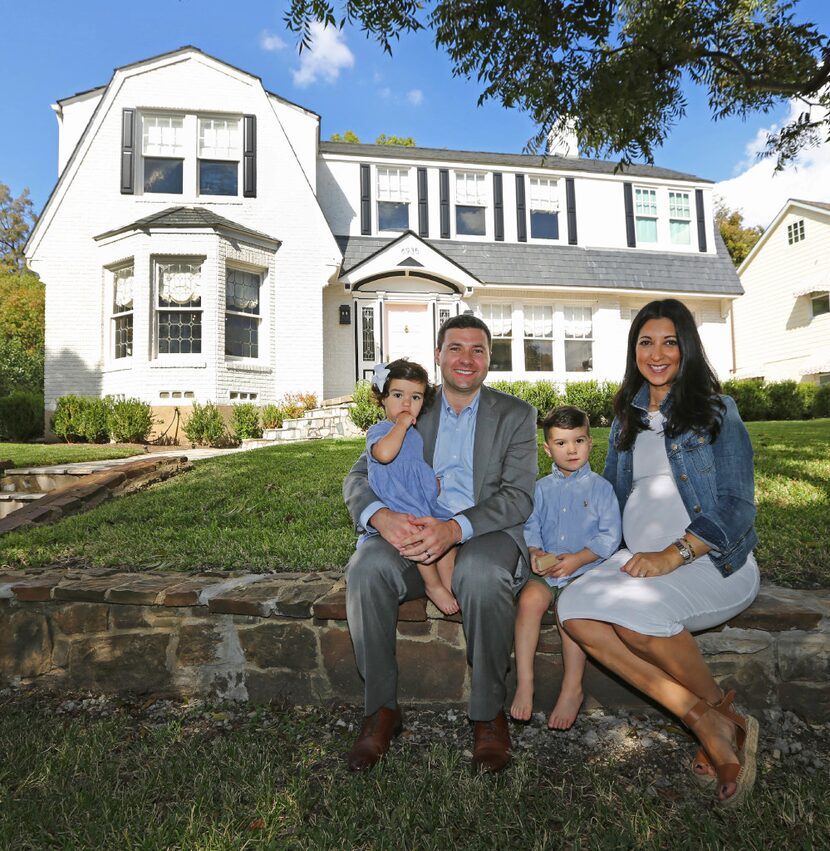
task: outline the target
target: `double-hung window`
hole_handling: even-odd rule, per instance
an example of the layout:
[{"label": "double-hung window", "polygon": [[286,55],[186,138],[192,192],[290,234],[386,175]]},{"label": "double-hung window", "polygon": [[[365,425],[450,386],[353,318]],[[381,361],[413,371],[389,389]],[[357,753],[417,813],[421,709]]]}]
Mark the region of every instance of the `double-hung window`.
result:
[{"label": "double-hung window", "polygon": [[183,169],[185,150],[184,116],[173,114],[143,114],[142,119],[142,141],[143,185],[145,193],[183,194]]},{"label": "double-hung window", "polygon": [[636,237],[637,243],[657,243],[657,194],[655,189],[635,188],[635,211]]},{"label": "double-hung window", "polygon": [[194,354],[202,352],[202,261],[182,260],[172,260],[156,263],[157,291],[156,306],[157,350],[160,355],[175,354]]},{"label": "double-hung window", "polygon": [[688,192],[669,191],[669,220],[671,243],[677,245],[691,245],[691,225],[690,196]]},{"label": "double-hung window", "polygon": [[512,306],[508,304],[491,304],[481,306],[481,317],[490,330],[492,338],[492,349],[490,363],[490,372],[512,371]]},{"label": "double-hung window", "polygon": [[240,119],[225,117],[200,117],[198,119],[198,178],[200,195],[219,195],[234,196],[238,195],[238,181],[241,146],[240,129]]},{"label": "double-hung window", "polygon": [[112,303],[111,326],[112,354],[114,360],[133,356],[133,295],[134,265],[128,265],[112,271]]},{"label": "double-hung window", "polygon": [[409,229],[409,204],[410,200],[409,183],[409,169],[377,167],[377,189],[378,231],[403,231]]},{"label": "double-hung window", "polygon": [[530,193],[530,238],[555,240],[559,238],[558,212],[559,206],[556,180],[547,178],[529,177]]},{"label": "double-hung window", "polygon": [[259,329],[261,320],[260,293],[262,278],[260,274],[236,269],[228,268],[226,275],[225,348],[225,356],[251,358],[259,357],[258,339]]},{"label": "double-hung window", "polygon": [[455,172],[455,194],[456,236],[484,236],[486,232],[486,191],[484,174],[468,172]]},{"label": "double-hung window", "polygon": [[543,305],[524,305],[524,350],[525,370],[529,372],[549,372],[553,370],[553,307]]},{"label": "double-hung window", "polygon": [[590,306],[564,306],[564,326],[565,368],[567,372],[592,372],[593,340],[592,317],[592,310]]}]

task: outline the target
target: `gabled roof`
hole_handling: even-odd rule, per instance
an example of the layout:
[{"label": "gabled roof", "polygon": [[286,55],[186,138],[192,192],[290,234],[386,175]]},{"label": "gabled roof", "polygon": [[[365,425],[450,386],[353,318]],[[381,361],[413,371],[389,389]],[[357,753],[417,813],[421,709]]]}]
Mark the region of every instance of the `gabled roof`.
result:
[{"label": "gabled roof", "polygon": [[739,276],[743,273],[769,239],[788,212],[793,208],[798,208],[807,212],[815,212],[826,216],[830,211],[830,203],[798,199],[788,199],[774,218],[737,270]]},{"label": "gabled roof", "polygon": [[[681,294],[732,297],[741,295],[743,290],[719,233],[716,238],[717,254],[663,252],[631,249],[612,250],[583,248],[576,246],[550,246],[521,244],[423,240],[429,245],[488,286],[513,287],[558,287],[572,289],[621,289],[647,292],[676,292]],[[351,270],[393,241],[384,238],[336,236],[344,255],[343,269]]]},{"label": "gabled roof", "polygon": [[636,177],[646,177],[663,180],[691,181],[708,184],[713,182],[690,174],[658,167],[638,164],[621,167],[617,162],[574,157],[495,153],[433,148],[337,142],[320,142],[319,149],[321,153],[361,157],[369,159],[422,160],[472,164],[486,166],[507,166],[529,169],[544,169],[556,171],[568,171]]},{"label": "gabled roof", "polygon": [[232,231],[281,245],[281,241],[267,234],[252,229],[221,216],[203,207],[193,207],[179,206],[169,208],[142,218],[131,223],[95,236],[94,240],[99,241],[123,233],[135,230],[147,231],[157,229],[209,228],[215,231]]}]

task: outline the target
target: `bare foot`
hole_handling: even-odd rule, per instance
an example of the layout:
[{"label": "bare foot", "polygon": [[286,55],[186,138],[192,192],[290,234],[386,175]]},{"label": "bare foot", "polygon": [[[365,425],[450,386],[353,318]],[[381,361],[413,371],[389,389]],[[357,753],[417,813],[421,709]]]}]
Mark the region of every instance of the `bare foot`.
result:
[{"label": "bare foot", "polygon": [[449,591],[440,583],[436,584],[426,588],[426,595],[444,615],[450,615],[458,613],[460,609],[459,605],[453,594]]},{"label": "bare foot", "polygon": [[523,721],[528,721],[532,715],[533,697],[533,682],[524,684],[520,683],[517,687],[511,707],[510,712],[511,716],[516,720]]},{"label": "bare foot", "polygon": [[562,730],[568,730],[574,723],[578,714],[584,698],[582,690],[574,691],[567,691],[563,689],[560,693],[556,704],[550,714],[547,725],[549,729]]}]

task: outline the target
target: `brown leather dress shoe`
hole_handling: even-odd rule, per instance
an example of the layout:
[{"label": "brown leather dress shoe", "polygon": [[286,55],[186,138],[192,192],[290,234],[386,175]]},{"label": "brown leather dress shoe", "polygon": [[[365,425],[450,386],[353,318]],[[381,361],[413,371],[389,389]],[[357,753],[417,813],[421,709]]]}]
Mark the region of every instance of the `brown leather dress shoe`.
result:
[{"label": "brown leather dress shoe", "polygon": [[511,745],[508,724],[504,711],[500,711],[492,721],[476,721],[474,725],[474,746],[472,763],[474,770],[481,772],[499,772],[507,766],[511,758]]},{"label": "brown leather dress shoe", "polygon": [[375,765],[388,751],[392,738],[400,733],[402,729],[402,715],[399,707],[392,709],[383,707],[371,715],[365,717],[361,730],[347,757],[348,768],[352,771],[364,770]]}]

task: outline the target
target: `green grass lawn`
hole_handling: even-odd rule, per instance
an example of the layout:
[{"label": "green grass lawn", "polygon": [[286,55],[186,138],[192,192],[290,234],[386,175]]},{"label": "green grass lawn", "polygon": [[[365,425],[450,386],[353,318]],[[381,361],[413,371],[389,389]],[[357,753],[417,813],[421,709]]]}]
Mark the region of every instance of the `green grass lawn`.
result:
[{"label": "green grass lawn", "polygon": [[[119,566],[129,570],[218,568],[254,571],[342,568],[353,550],[355,538],[341,495],[342,478],[362,449],[362,438],[280,446],[201,461],[188,473],[54,525],[0,537],[0,565],[21,567],[81,561],[96,566]],[[830,419],[801,422],[765,422],[748,424],[755,448],[759,543],[757,554],[765,581],[796,587],[830,587],[830,455]],[[594,429],[593,469],[602,470],[608,429]],[[540,449],[540,471],[547,474],[551,465]]]},{"label": "green grass lawn", "polygon": [[693,747],[674,725],[663,724],[663,737],[649,748],[641,747],[635,725],[623,747],[603,740],[590,747],[579,738],[590,722],[578,721],[574,737],[514,728],[515,761],[498,776],[472,776],[465,751],[472,737],[463,715],[414,711],[407,716],[407,734],[394,742],[388,759],[370,773],[350,776],[343,763],[360,713],[352,707],[207,707],[197,704],[141,707],[128,699],[88,700],[92,708],[67,708],[61,697],[0,695],[0,847],[7,849],[184,849],[191,851],[230,849],[351,849],[441,851],[445,849],[655,849],[816,849],[825,847],[830,828],[827,764],[827,731],[802,727],[798,739],[825,771],[795,757],[776,761],[772,754],[772,731],[764,737],[755,792],[740,810],[716,810],[686,771]]},{"label": "green grass lawn", "polygon": [[0,442],[0,461],[11,459],[17,468],[113,459],[143,454],[144,450],[139,446],[129,446],[86,444],[25,444]]}]

